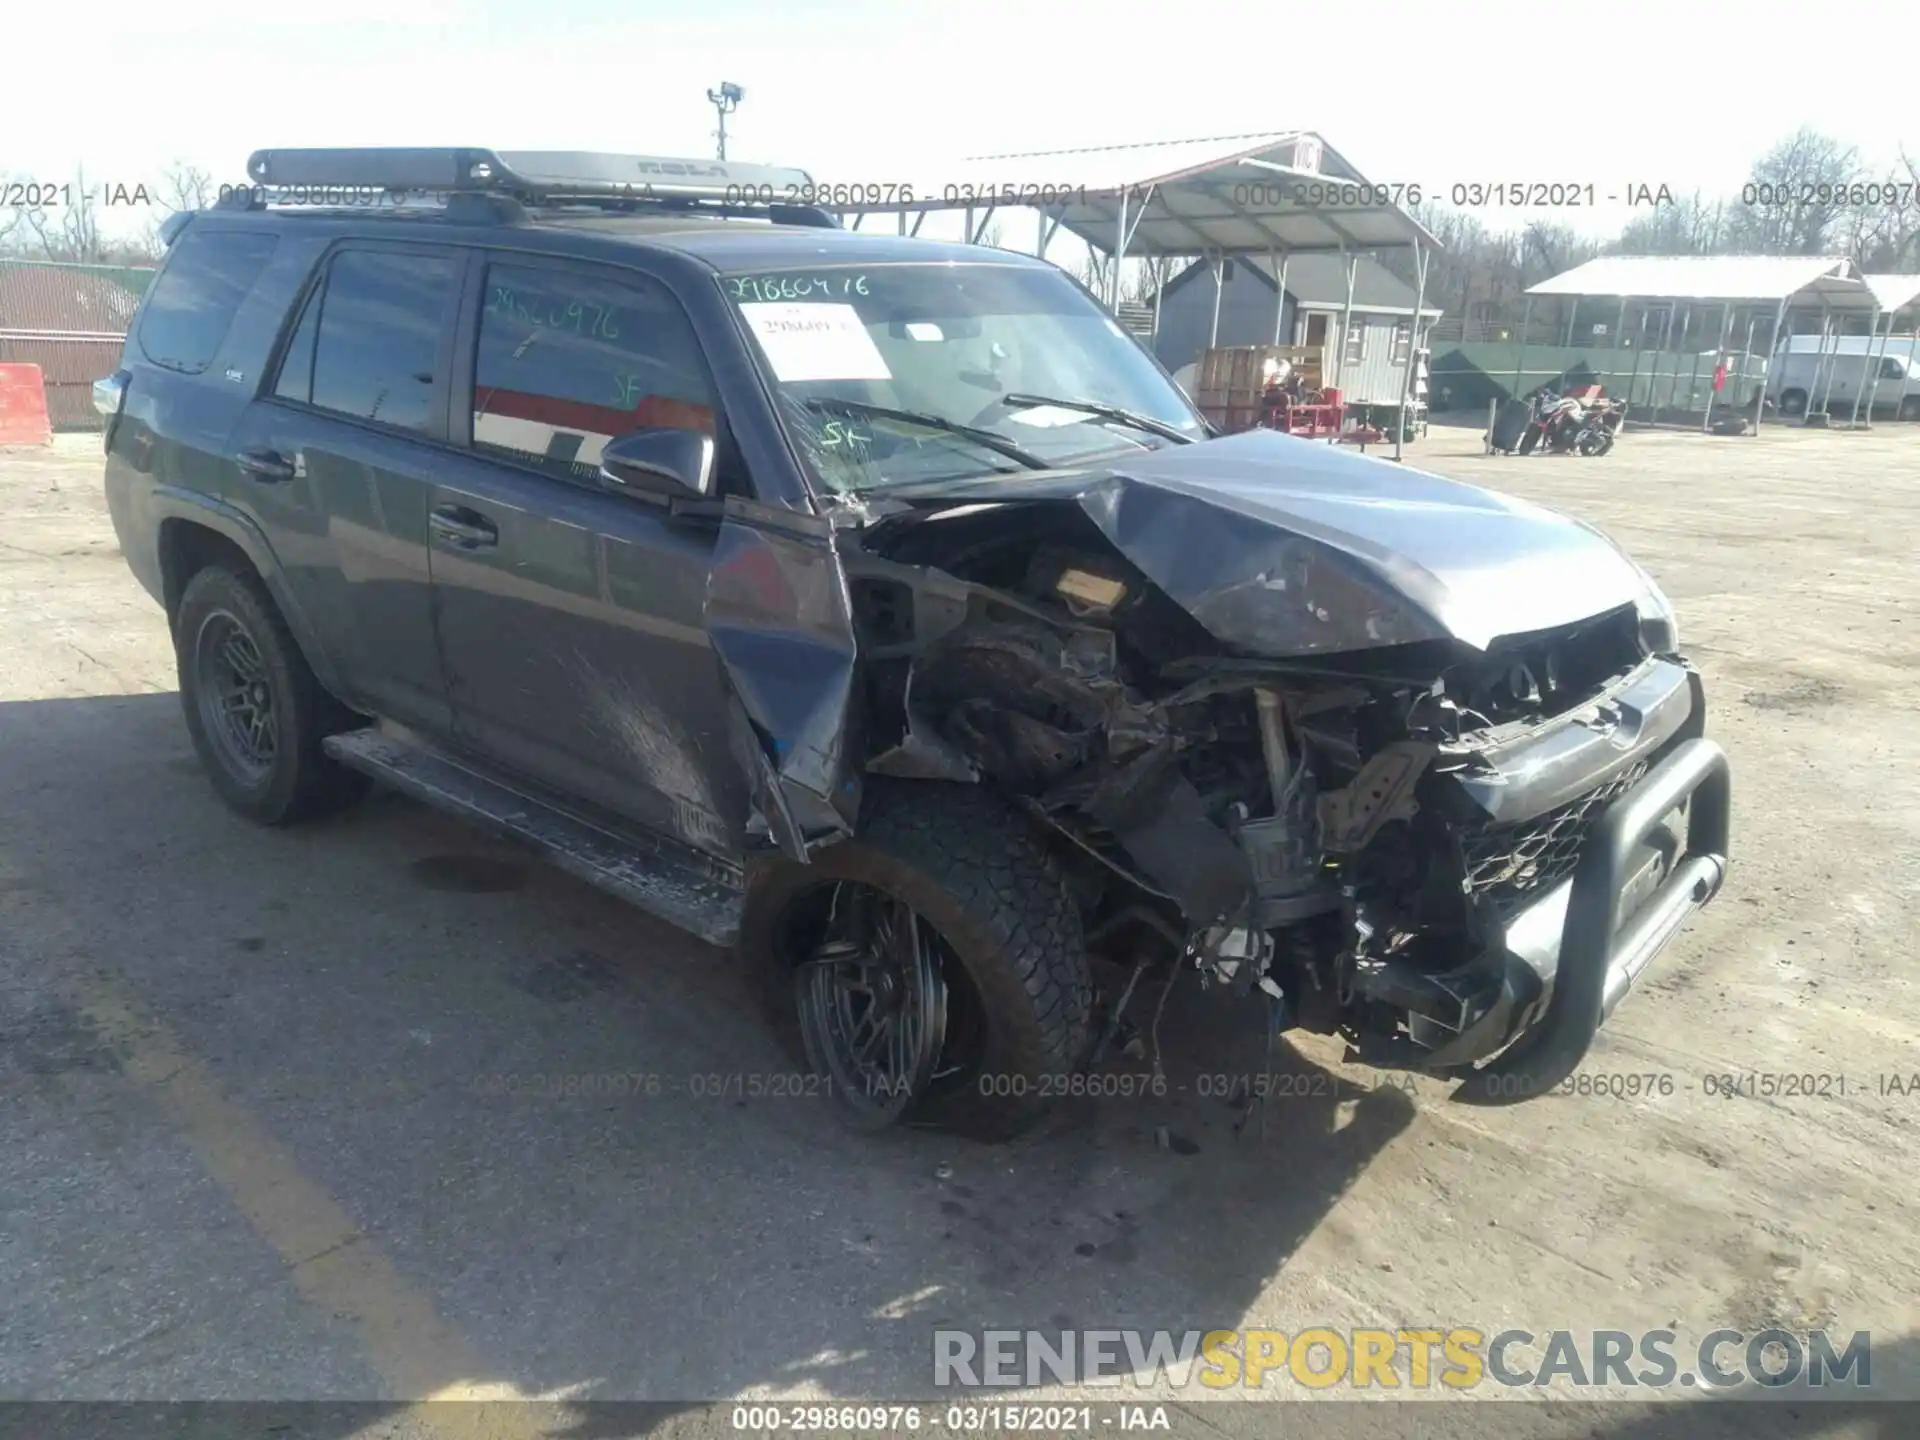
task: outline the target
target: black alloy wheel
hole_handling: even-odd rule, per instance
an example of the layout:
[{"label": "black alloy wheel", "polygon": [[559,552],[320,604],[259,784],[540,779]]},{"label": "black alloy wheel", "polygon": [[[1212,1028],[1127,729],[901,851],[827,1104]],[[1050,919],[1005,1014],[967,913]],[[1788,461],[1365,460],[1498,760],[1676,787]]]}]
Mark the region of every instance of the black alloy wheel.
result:
[{"label": "black alloy wheel", "polygon": [[843,881],[835,884],[825,933],[812,955],[795,969],[796,996],[803,1041],[812,1065],[833,1087],[848,1119],[859,1129],[880,1129],[899,1121],[924,1093],[933,1079],[946,1039],[949,997],[941,966],[942,941],[927,921],[905,903],[859,882]]},{"label": "black alloy wheel", "polygon": [[209,611],[200,623],[194,642],[197,700],[204,732],[236,779],[247,785],[260,784],[273,768],[280,749],[280,710],[258,645],[241,620],[225,609]]}]

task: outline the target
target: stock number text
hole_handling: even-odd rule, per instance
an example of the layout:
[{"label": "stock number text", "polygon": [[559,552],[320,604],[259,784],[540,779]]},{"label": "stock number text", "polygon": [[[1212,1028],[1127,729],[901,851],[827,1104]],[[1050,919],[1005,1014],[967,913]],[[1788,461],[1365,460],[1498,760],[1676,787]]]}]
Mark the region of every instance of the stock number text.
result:
[{"label": "stock number text", "polygon": [[1916,187],[1913,182],[1804,183],[1749,182],[1742,187],[1741,202],[1748,207],[1803,208],[1837,206],[1905,208],[1916,203]]},{"label": "stock number text", "polygon": [[1294,205],[1306,207],[1354,207],[1422,204],[1425,190],[1418,184],[1380,184],[1360,182],[1317,181],[1313,182],[1260,182],[1234,185],[1232,193],[1236,205]]},{"label": "stock number text", "polygon": [[784,184],[731,184],[725,187],[722,203],[753,206],[779,205],[837,207],[911,203],[915,199],[913,186],[888,182],[863,182],[841,183],[807,182]]}]

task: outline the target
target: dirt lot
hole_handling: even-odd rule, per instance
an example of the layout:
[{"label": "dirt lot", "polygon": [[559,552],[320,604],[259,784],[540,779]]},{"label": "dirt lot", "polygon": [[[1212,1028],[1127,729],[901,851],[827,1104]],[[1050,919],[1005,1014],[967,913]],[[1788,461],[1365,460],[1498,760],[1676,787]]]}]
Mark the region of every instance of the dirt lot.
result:
[{"label": "dirt lot", "polygon": [[[1281,1066],[1317,1078],[1236,1140],[1232,1113],[1196,1077],[1259,1061],[1205,1037],[1212,1001],[1192,996],[1167,1019],[1170,1096],[1073,1109],[1046,1136],[998,1151],[917,1133],[863,1140],[797,1099],[536,1093],[549,1076],[754,1075],[785,1070],[727,959],[440,817],[388,796],[313,829],[264,834],[224,812],[198,771],[180,720],[163,617],[126,572],[100,498],[96,440],[0,456],[0,1395],[110,1398],[417,1398],[476,1393],[673,1400],[742,1394],[851,1397],[928,1393],[932,1328],[1459,1326],[1499,1329],[1872,1330],[1875,1391],[1920,1397],[1919,1093],[1882,1093],[1920,1071],[1920,594],[1920,431],[1886,426],[1871,435],[1631,436],[1604,461],[1489,459],[1470,433],[1436,430],[1414,459],[1573,510],[1622,538],[1673,595],[1735,769],[1735,866],[1728,887],[1603,1031],[1589,1074],[1660,1077],[1649,1094],[1568,1096],[1491,1112],[1451,1105],[1437,1083],[1396,1088],[1314,1039],[1282,1049]],[[1426,1434],[1502,1434],[1521,1408],[1445,1405],[1407,1423]],[[1716,1097],[1706,1076],[1826,1075],[1812,1096]],[[1530,1433],[1648,1435],[1621,1409],[1600,1420],[1528,1406]]]}]

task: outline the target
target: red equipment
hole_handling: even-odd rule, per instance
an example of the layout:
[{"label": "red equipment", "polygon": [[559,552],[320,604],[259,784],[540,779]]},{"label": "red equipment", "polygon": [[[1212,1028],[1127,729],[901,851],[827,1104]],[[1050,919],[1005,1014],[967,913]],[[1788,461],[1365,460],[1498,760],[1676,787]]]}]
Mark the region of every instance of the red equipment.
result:
[{"label": "red equipment", "polygon": [[1265,427],[1302,438],[1326,438],[1339,436],[1343,430],[1345,410],[1339,389],[1320,390],[1318,400],[1296,401],[1282,392],[1269,392],[1263,423]]}]

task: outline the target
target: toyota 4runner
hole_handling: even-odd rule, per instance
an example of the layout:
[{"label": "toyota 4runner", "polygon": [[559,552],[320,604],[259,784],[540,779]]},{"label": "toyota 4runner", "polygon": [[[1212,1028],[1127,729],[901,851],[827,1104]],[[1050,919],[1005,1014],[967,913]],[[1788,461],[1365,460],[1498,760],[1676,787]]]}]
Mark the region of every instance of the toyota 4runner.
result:
[{"label": "toyota 4runner", "polygon": [[[871,1127],[910,1117],[1005,1137],[1125,1034],[1141,976],[1193,974],[1246,997],[1251,1022],[1344,1036],[1352,1060],[1459,1080],[1456,1098],[1493,1104],[1543,1094],[1578,1067],[1599,1024],[1726,873],[1729,777],[1660,588],[1596,529],[1541,508],[1386,461],[1264,431],[1217,438],[1156,362],[1061,270],[1014,253],[848,231],[823,212],[741,201],[783,191],[801,172],[582,153],[258,151],[247,188],[168,227],[169,251],[112,376],[99,383],[111,517],[130,566],[170,619],[186,724],[213,786],[237,812],[277,826],[350,802],[373,777],[535,846],[571,872],[750,960],[847,1119]],[[1120,957],[1125,988],[1095,989],[1088,953]]]}]

